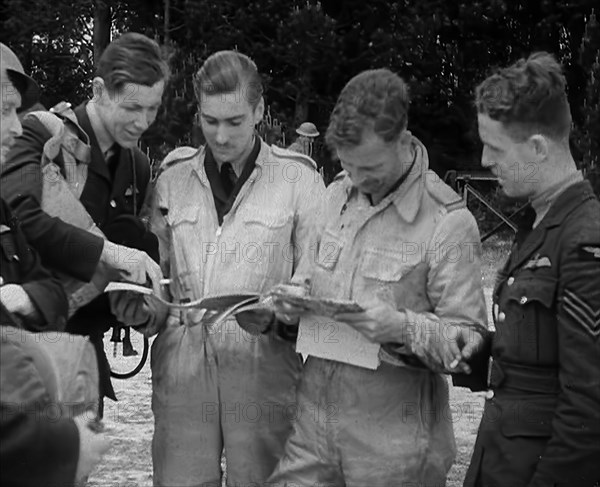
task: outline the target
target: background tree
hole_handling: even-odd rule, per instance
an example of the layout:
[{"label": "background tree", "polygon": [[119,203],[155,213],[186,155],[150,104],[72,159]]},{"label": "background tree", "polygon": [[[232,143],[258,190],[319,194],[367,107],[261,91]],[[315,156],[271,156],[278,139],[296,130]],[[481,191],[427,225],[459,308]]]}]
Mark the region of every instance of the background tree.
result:
[{"label": "background tree", "polygon": [[575,143],[581,154],[581,167],[592,183],[596,194],[600,195],[600,108],[600,25],[593,10],[587,20],[584,33],[579,51],[579,63],[585,76],[586,88],[582,94],[583,102],[581,108],[581,123],[575,132]]},{"label": "background tree", "polygon": [[[157,121],[145,135],[142,143],[153,159],[160,159],[170,148],[183,143],[201,143],[202,137],[195,120],[196,105],[191,80],[195,71],[211,53],[221,49],[238,49],[254,58],[265,78],[265,96],[272,115],[281,121],[289,142],[293,139],[295,126],[308,119],[324,133],[331,109],[343,85],[361,70],[386,66],[402,75],[410,84],[413,100],[410,116],[410,129],[425,143],[430,153],[431,167],[443,176],[450,169],[479,169],[480,148],[472,99],[474,86],[496,66],[505,65],[536,50],[547,50],[557,55],[565,67],[574,122],[573,153],[589,176],[598,171],[598,77],[598,54],[600,47],[598,23],[591,10],[595,0],[479,0],[474,2],[435,0],[364,1],[360,0],[257,0],[250,2],[239,0],[57,0],[0,0],[1,39],[15,49],[44,90],[43,102],[49,107],[64,98],[76,104],[88,96],[94,61],[110,39],[124,31],[139,31],[163,44],[170,59],[172,74]],[[329,179],[339,167],[320,139],[314,155]]]}]

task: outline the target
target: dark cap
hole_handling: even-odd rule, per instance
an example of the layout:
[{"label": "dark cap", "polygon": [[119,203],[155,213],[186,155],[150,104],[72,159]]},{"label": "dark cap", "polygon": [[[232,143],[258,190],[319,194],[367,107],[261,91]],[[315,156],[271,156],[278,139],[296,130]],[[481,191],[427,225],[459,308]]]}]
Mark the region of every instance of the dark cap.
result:
[{"label": "dark cap", "polygon": [[29,108],[39,100],[40,90],[39,85],[29,76],[25,74],[23,67],[21,63],[13,51],[3,43],[0,43],[0,66],[2,71],[6,70],[7,76],[15,86],[21,95],[22,100],[20,109],[24,110]]}]

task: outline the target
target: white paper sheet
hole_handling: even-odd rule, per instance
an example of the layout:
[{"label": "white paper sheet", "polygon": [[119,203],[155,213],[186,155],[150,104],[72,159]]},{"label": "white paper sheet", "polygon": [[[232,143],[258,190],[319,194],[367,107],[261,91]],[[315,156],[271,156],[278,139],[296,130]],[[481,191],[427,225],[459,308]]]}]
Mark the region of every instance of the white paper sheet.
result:
[{"label": "white paper sheet", "polygon": [[362,334],[346,324],[327,317],[311,315],[301,317],[297,342],[296,351],[304,356],[309,355],[354,365],[373,370],[377,369],[380,363],[379,354],[380,345],[370,341]]}]

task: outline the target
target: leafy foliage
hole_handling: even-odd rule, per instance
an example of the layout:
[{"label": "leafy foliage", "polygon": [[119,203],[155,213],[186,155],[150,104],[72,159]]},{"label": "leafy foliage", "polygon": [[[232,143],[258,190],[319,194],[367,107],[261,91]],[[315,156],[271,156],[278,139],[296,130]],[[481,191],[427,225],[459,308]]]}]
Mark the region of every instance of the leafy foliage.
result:
[{"label": "leafy foliage", "polygon": [[[474,87],[495,65],[503,65],[540,48],[555,53],[565,66],[574,121],[573,151],[590,175],[598,170],[599,57],[600,39],[598,23],[592,12],[593,0],[479,0],[474,2],[434,0],[369,1],[357,0],[256,0],[248,3],[241,0],[81,0],[76,2],[33,0],[1,0],[2,40],[12,46],[41,83],[45,93],[43,100],[47,107],[63,99],[78,103],[88,94],[93,65],[92,19],[99,4],[109,8],[113,36],[127,30],[142,32],[164,44],[171,60],[172,76],[156,123],[143,138],[152,158],[161,158],[167,150],[181,143],[198,143],[203,139],[194,119],[196,108],[191,78],[206,57],[219,49],[238,49],[254,58],[266,83],[266,100],[273,116],[280,120],[288,141],[293,140],[295,126],[308,119],[324,134],[330,111],[341,88],[352,76],[367,68],[388,67],[402,75],[410,83],[413,100],[409,127],[428,146],[432,167],[442,175],[450,169],[477,168],[480,154],[472,97]],[[316,145],[316,159],[331,176],[338,166],[320,140]]]}]

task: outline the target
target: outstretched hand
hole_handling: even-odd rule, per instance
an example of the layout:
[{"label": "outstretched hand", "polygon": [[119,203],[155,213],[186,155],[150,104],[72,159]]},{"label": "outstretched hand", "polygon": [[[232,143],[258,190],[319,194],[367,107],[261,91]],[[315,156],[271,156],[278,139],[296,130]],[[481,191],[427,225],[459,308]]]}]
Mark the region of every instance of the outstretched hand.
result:
[{"label": "outstretched hand", "polygon": [[150,281],[154,293],[160,296],[162,294],[161,283],[163,276],[160,266],[145,252],[132,248],[122,246],[106,240],[103,249],[101,256],[101,261],[116,272],[121,280],[132,282],[143,285]]}]

